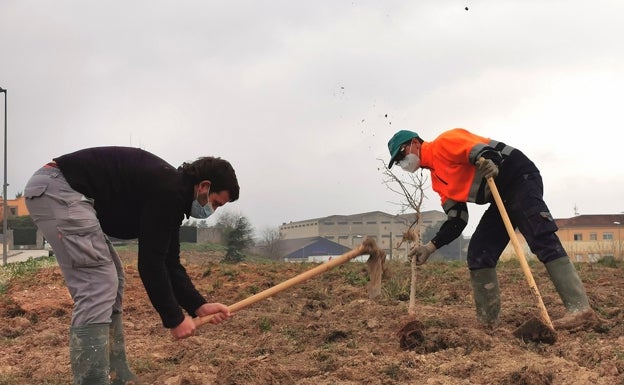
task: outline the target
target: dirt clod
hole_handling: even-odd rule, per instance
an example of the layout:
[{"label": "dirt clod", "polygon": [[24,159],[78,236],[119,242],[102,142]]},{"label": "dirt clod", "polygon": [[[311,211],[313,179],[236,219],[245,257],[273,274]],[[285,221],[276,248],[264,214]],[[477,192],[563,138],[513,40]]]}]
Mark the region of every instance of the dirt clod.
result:
[{"label": "dirt clod", "polygon": [[539,342],[539,343],[554,344],[557,339],[557,335],[555,331],[548,326],[542,321],[536,317],[533,317],[516,329],[513,333],[515,337],[524,341]]},{"label": "dirt clod", "polygon": [[553,384],[554,377],[555,377],[553,373],[549,371],[545,373],[540,372],[534,369],[530,369],[525,366],[518,371],[510,373],[502,379],[499,383],[501,385],[549,385]]}]

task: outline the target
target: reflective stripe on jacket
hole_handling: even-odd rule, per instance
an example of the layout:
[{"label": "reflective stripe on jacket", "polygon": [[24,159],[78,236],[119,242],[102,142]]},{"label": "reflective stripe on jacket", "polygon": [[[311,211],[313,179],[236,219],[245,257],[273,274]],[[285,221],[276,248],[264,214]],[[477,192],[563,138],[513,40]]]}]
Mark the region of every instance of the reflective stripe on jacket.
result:
[{"label": "reflective stripe on jacket", "polygon": [[483,175],[477,171],[475,163],[486,151],[495,151],[500,153],[503,157],[509,154],[514,148],[482,136],[476,135],[464,129],[456,128],[443,133],[431,142],[423,142],[421,148],[421,167],[431,170],[432,189],[439,194],[442,206],[446,213],[456,202],[471,202],[481,204],[488,203],[490,193]]}]

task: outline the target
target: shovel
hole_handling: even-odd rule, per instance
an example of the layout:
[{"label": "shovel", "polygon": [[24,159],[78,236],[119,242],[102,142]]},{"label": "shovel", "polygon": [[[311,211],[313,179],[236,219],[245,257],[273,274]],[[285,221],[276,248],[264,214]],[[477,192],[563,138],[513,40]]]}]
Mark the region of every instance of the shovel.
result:
[{"label": "shovel", "polygon": [[[375,293],[380,292],[380,287],[382,269],[377,266],[382,264],[386,254],[378,248],[374,240],[367,238],[356,248],[338,257],[313,268],[283,282],[253,295],[227,307],[231,313],[233,313],[272,296],[289,288],[324,273],[337,266],[345,263],[352,259],[361,255],[369,254],[369,258],[367,263],[369,267],[370,284],[368,288],[369,296],[373,297]],[[193,318],[196,327],[206,324],[212,320],[213,315]]]},{"label": "shovel", "polygon": [[536,284],[528,264],[502,200],[495,183],[492,177],[488,177],[486,180],[493,196],[504,223],[528,284],[537,303],[540,313],[540,319],[532,319],[526,322],[513,332],[514,336],[523,340],[530,340],[540,342],[544,342],[552,344],[556,341],[556,334],[553,325]]}]

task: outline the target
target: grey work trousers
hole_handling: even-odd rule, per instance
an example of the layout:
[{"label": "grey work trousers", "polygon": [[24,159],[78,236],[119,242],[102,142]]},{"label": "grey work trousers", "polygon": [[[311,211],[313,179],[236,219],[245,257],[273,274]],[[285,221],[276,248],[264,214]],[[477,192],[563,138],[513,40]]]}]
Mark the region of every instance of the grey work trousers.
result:
[{"label": "grey work trousers", "polygon": [[111,322],[111,314],[121,312],[124,283],[125,279],[121,260],[107,236],[103,233],[91,199],[72,189],[58,168],[48,166],[44,166],[31,177],[26,186],[24,193],[27,207],[33,220],[51,246],[55,255],[74,303],[72,319],[72,326]]}]

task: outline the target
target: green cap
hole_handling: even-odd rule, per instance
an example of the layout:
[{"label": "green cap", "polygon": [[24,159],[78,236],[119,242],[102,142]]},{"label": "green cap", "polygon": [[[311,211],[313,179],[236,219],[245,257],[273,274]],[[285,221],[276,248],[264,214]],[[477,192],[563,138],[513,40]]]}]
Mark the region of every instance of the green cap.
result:
[{"label": "green cap", "polygon": [[395,159],[399,152],[401,145],[409,141],[414,138],[419,138],[418,134],[412,131],[406,130],[401,130],[394,134],[388,143],[388,147],[391,157],[388,167],[391,168],[395,162]]}]

